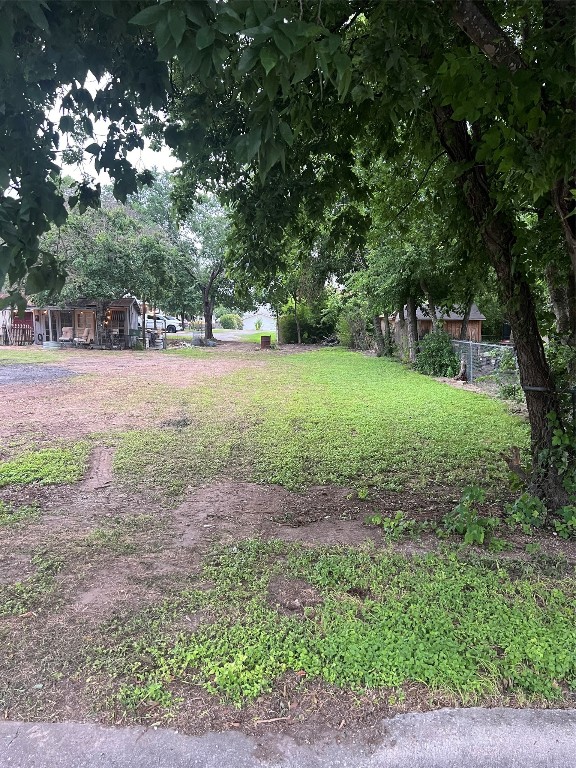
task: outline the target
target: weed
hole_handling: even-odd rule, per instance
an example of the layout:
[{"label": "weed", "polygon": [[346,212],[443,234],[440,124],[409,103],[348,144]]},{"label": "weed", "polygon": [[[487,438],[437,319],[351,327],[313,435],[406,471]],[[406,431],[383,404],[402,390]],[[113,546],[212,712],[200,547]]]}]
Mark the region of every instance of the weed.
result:
[{"label": "weed", "polygon": [[[320,548],[312,550],[298,545],[249,541],[212,552],[203,573],[214,585],[200,597],[188,592],[192,603],[187,607],[185,592],[175,601],[181,610],[195,610],[201,602],[212,615],[193,632],[170,637],[165,625],[153,625],[135,641],[122,641],[108,630],[100,655],[108,658],[106,669],[122,680],[119,694],[125,703],[158,702],[160,707],[171,707],[169,684],[198,684],[238,705],[270,689],[277,679],[289,671],[345,688],[397,688],[414,679],[434,689],[450,690],[471,701],[507,690],[510,696],[540,697],[552,701],[562,697],[562,686],[575,687],[576,661],[572,650],[576,642],[574,581],[568,578],[550,583],[542,575],[512,577],[504,567],[489,568],[481,561],[462,561],[454,555],[430,555],[420,558],[406,558],[368,549]],[[268,580],[274,572],[309,583],[320,593],[323,601],[301,616],[281,616],[267,601]],[[126,626],[119,625],[119,630],[126,637]]]},{"label": "weed", "polygon": [[540,544],[535,542],[533,543],[531,542],[526,544],[525,548],[525,552],[530,555],[535,555],[540,553],[542,548]]},{"label": "weed", "polygon": [[489,543],[493,531],[497,526],[499,522],[497,518],[481,516],[475,506],[476,503],[481,503],[485,501],[486,494],[480,487],[470,486],[463,490],[460,502],[453,510],[444,517],[441,528],[446,533],[451,534],[456,533],[464,537],[464,544],[480,544]]},{"label": "weed", "polygon": [[526,492],[525,492],[514,502],[505,506],[507,524],[512,528],[519,526],[524,533],[528,534],[532,533],[533,529],[543,527],[546,522],[547,516],[547,510],[542,500]]},{"label": "weed", "polygon": [[13,615],[21,615],[35,608],[42,602],[43,598],[52,593],[55,587],[55,577],[64,565],[62,559],[41,551],[32,558],[32,563],[35,567],[36,571],[32,577],[13,584],[0,585],[0,616]]},{"label": "weed", "polygon": [[558,520],[554,520],[554,527],[556,532],[561,538],[566,539],[576,536],[576,505],[569,505],[561,508],[556,513],[561,518]]},{"label": "weed", "polygon": [[35,521],[40,515],[40,507],[35,503],[16,508],[11,504],[0,501],[0,527],[5,526],[17,526],[26,523]]},{"label": "weed", "polygon": [[42,484],[54,484],[75,482],[82,478],[85,470],[88,448],[85,443],[78,443],[72,448],[52,448],[26,452],[8,461],[0,462],[0,487],[15,484],[29,484],[35,482]]},{"label": "weed", "polygon": [[392,518],[380,515],[374,515],[367,518],[367,524],[378,526],[382,529],[387,539],[391,541],[397,541],[404,537],[413,535],[422,532],[426,525],[415,521],[406,517],[403,511],[397,511]]}]

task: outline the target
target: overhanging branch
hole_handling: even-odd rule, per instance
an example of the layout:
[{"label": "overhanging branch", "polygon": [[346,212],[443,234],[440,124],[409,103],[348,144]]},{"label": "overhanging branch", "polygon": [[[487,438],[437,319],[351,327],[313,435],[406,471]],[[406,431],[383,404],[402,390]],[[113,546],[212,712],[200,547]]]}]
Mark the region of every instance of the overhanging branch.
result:
[{"label": "overhanging branch", "polygon": [[457,26],[466,34],[491,61],[500,66],[506,67],[513,71],[524,68],[525,64],[518,49],[494,19],[489,9],[482,0],[457,0],[453,8],[452,17]]}]

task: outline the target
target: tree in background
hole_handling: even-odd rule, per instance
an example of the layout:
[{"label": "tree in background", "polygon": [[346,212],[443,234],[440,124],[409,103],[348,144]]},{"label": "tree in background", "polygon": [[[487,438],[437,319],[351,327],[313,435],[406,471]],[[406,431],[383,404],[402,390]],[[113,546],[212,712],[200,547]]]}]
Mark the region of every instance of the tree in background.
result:
[{"label": "tree in background", "polygon": [[70,301],[82,296],[100,300],[111,300],[128,294],[142,299],[148,304],[157,305],[161,303],[166,292],[170,287],[170,265],[176,256],[176,251],[161,229],[141,220],[134,210],[117,204],[109,197],[105,195],[103,207],[81,215],[74,211],[60,229],[50,231],[43,239],[42,245],[46,251],[55,254],[60,268],[67,272],[68,278],[57,298],[62,301]]}]

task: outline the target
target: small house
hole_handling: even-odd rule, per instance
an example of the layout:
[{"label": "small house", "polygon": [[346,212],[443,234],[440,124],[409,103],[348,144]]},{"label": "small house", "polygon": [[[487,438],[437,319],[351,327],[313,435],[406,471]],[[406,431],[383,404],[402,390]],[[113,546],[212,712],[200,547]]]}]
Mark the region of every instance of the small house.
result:
[{"label": "small house", "polygon": [[60,306],[48,306],[34,308],[33,317],[35,341],[40,344],[48,343],[53,344],[67,343],[88,346],[102,347],[131,348],[140,333],[138,329],[138,318],[140,314],[140,308],[136,299],[129,297],[110,301],[95,301],[82,299]]}]

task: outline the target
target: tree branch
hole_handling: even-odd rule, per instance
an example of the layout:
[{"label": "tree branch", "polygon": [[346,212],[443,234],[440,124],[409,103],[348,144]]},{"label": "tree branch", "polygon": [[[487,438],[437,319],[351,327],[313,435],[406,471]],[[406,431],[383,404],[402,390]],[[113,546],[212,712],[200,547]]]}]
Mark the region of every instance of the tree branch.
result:
[{"label": "tree branch", "polygon": [[444,149],[436,155],[429,164],[425,171],[416,188],[405,205],[401,208],[395,216],[388,222],[384,228],[384,232],[406,211],[422,187],[427,176],[433,166],[440,157],[446,153]]},{"label": "tree branch", "polygon": [[457,0],[452,13],[452,18],[457,25],[478,47],[492,62],[500,66],[504,66],[513,71],[526,67],[519,51],[495,20],[483,0]]}]

